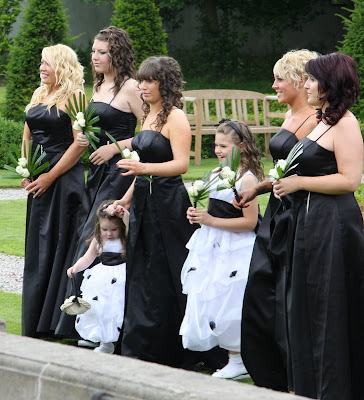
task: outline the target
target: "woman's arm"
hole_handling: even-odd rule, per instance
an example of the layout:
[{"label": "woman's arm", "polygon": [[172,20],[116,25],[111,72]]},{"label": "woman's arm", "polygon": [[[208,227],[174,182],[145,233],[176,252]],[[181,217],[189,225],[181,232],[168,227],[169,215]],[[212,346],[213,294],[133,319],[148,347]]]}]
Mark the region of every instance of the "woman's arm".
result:
[{"label": "woman's arm", "polygon": [[[31,137],[31,135],[29,127],[27,123],[25,121],[24,127],[22,140],[21,153],[22,157],[28,158],[28,154],[24,154],[24,149],[23,144],[25,140],[25,149],[27,149],[29,148],[29,144]],[[21,185],[24,189],[25,188],[29,185],[29,180],[28,178],[24,178],[23,180],[22,178]]]},{"label": "woman's arm", "polygon": [[338,169],[338,173],[329,175],[311,177],[305,176],[294,176],[281,179],[273,184],[275,196],[277,197],[286,195],[297,191],[302,190],[332,195],[353,192],[356,190],[361,182],[363,163],[363,142],[360,131],[359,125],[356,119],[352,117],[343,117],[331,130],[331,135],[325,138],[325,148],[332,148],[334,152]]},{"label": "woman's arm", "polygon": [[188,170],[189,162],[189,157],[191,142],[191,132],[189,123],[183,111],[179,109],[175,109],[171,111],[166,124],[162,130],[162,134],[168,138],[169,138],[173,154],[173,160],[161,163],[143,163],[130,159],[122,159],[117,163],[118,167],[127,169],[129,171],[121,174],[124,175],[143,175],[168,176],[174,176],[183,174]]},{"label": "woman's arm", "polygon": [[91,242],[91,243],[88,249],[84,255],[71,267],[67,270],[67,275],[72,278],[72,275],[84,270],[90,266],[97,256],[98,254],[96,247],[96,239],[94,238]]},{"label": "woman's arm", "polygon": [[[243,217],[235,218],[220,218],[211,216],[206,210],[201,210],[190,208],[188,209],[189,213],[187,216],[189,220],[198,223],[213,227],[227,230],[235,232],[248,231],[252,231],[256,226],[258,218],[258,201],[256,198],[251,201],[249,208],[244,209]],[[252,175],[248,175],[242,180],[241,189],[244,190],[255,187],[256,183],[256,178]]]},{"label": "woman's arm", "polygon": [[[97,165],[101,165],[108,161],[115,155],[120,153],[117,147],[114,143],[108,145],[104,145],[100,147],[90,155],[89,159],[93,164]],[[118,141],[119,146],[122,150],[126,147],[130,150],[132,150],[131,144],[132,138]],[[82,133],[78,136],[83,135],[86,139],[87,143],[89,143],[86,137]],[[81,143],[80,139],[78,143]]]},{"label": "woman's arm", "polygon": [[[54,166],[50,171],[41,174],[36,180],[29,184],[26,188],[29,193],[34,193],[34,197],[40,196],[42,194],[47,190],[58,177],[62,175],[74,166],[79,159],[85,149],[81,147],[77,144],[77,135],[78,131],[76,131],[72,128],[74,140],[60,159]],[[78,92],[77,90],[76,95],[77,97]]]}]

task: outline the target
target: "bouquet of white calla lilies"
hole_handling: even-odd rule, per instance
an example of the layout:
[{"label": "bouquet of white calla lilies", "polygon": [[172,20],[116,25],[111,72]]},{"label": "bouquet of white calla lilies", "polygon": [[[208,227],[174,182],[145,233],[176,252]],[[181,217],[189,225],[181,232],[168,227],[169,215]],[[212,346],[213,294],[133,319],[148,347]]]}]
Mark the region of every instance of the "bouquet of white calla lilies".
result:
[{"label": "bouquet of white calla lilies", "polygon": [[297,158],[303,153],[303,144],[299,141],[291,150],[288,155],[286,160],[280,159],[275,163],[274,168],[269,170],[269,180],[273,182],[282,178],[285,177],[288,172],[296,167],[299,163],[292,165]]},{"label": "bouquet of white calla lilies", "polygon": [[17,146],[13,145],[15,156],[10,153],[9,156],[14,166],[4,165],[4,168],[8,170],[16,173],[18,175],[8,175],[3,178],[8,178],[21,177],[26,178],[33,177],[39,174],[49,167],[49,163],[48,161],[43,164],[40,164],[46,155],[44,151],[38,156],[40,149],[40,145],[38,144],[33,153],[33,141],[30,139],[28,149],[26,147],[26,142],[24,139],[23,146],[23,155],[27,155],[28,158],[21,156],[21,153]]},{"label": "bouquet of white calla lilies", "polygon": [[[139,154],[135,151],[131,151],[127,148],[126,147],[122,150],[118,143],[109,133],[105,131],[105,135],[111,140],[111,142],[115,144],[121,155],[122,159],[132,159],[137,161],[141,161],[140,160]],[[149,182],[152,182],[152,176],[145,175],[141,175]]]},{"label": "bouquet of white calla lilies", "polygon": [[209,194],[213,189],[211,187],[218,177],[218,175],[217,175],[212,179],[210,181],[211,173],[211,172],[206,175],[203,176],[201,180],[195,180],[187,189],[187,191],[190,197],[193,204],[194,208],[196,208],[198,203],[202,206],[203,206],[202,201],[208,198]]},{"label": "bouquet of white calla lilies", "polygon": [[92,126],[100,120],[99,116],[92,117],[96,111],[96,108],[93,104],[93,100],[91,100],[86,109],[86,97],[84,93],[79,92],[79,101],[77,102],[76,96],[77,95],[73,94],[73,105],[70,99],[68,99],[68,105],[65,106],[66,111],[70,118],[74,121],[73,128],[76,130],[82,130],[83,133],[87,138],[91,145],[94,150],[97,150],[97,145],[96,147],[95,142],[97,143],[101,140],[94,134],[100,133],[100,128]]},{"label": "bouquet of white calla lilies", "polygon": [[234,146],[232,150],[232,154],[227,154],[226,158],[227,162],[227,166],[223,161],[221,164],[221,170],[219,173],[220,178],[222,181],[222,185],[218,186],[217,190],[232,189],[234,193],[235,198],[237,202],[241,202],[236,189],[235,184],[238,176],[238,172],[240,165],[241,156],[238,148]]}]

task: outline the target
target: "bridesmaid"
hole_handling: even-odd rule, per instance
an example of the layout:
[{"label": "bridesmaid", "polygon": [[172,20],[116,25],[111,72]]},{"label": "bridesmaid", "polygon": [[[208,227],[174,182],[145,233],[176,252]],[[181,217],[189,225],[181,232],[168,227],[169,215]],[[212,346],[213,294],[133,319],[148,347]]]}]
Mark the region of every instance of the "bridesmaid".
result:
[{"label": "bridesmaid", "polygon": [[23,281],[22,312],[22,335],[36,337],[52,336],[60,315],[60,306],[63,302],[66,289],[65,268],[71,261],[68,251],[72,242],[72,234],[76,228],[75,217],[80,204],[84,182],[83,166],[79,159],[83,151],[76,141],[77,132],[72,129],[72,123],[65,111],[65,105],[73,96],[83,90],[83,68],[78,61],[76,53],[70,48],[62,44],[43,48],[40,69],[41,86],[35,90],[30,102],[26,108],[26,120],[23,137],[26,142],[33,140],[33,146],[39,144],[46,153],[44,160],[49,162],[50,166],[45,172],[29,181],[25,178],[21,184],[28,191],[25,259]]},{"label": "bridesmaid", "polygon": [[[177,367],[182,366],[185,360],[185,355],[179,331],[185,309],[186,299],[182,292],[180,274],[187,252],[185,245],[196,228],[185,217],[187,208],[191,206],[181,175],[188,170],[191,139],[191,132],[188,120],[182,110],[182,76],[179,64],[171,57],[150,57],[141,64],[137,76],[142,93],[144,114],[142,120],[142,130],[133,139],[129,148],[139,152],[141,162],[129,159],[122,159],[117,165],[128,170],[123,176],[137,175],[136,180],[122,199],[113,204],[130,207],[130,220],[127,271],[127,297],[121,353],[126,356]],[[148,182],[142,175],[152,175],[152,183]]]},{"label": "bridesmaid", "polygon": [[[256,385],[283,391],[287,391],[286,362],[286,338],[281,314],[276,315],[276,311],[283,300],[282,290],[285,286],[284,270],[286,262],[286,240],[285,236],[287,224],[290,217],[290,198],[286,197],[282,202],[271,195],[263,220],[257,235],[250,266],[249,276],[244,299],[242,319],[242,338],[241,345],[242,357],[247,369]],[[290,105],[290,110],[285,114],[285,119],[279,132],[273,136],[270,142],[270,150],[274,159],[285,159],[293,146],[301,139],[310,133],[317,125],[315,110],[307,101],[307,94],[304,87],[307,77],[305,66],[309,60],[317,57],[317,53],[306,50],[297,50],[286,53],[273,67],[274,81],[272,87],[276,90],[279,103]],[[272,182],[264,181],[253,188],[240,193],[242,199],[240,205],[252,200],[258,195],[272,191]]]},{"label": "bridesmaid", "polygon": [[290,194],[292,201],[292,211],[287,234],[288,260],[286,274],[287,281],[284,300],[279,306],[279,312],[284,315],[288,346],[287,370],[289,390],[301,396],[323,400],[355,400],[363,398],[364,352],[363,330],[364,324],[364,271],[363,267],[364,253],[364,234],[361,212],[353,194],[361,182],[363,163],[363,142],[358,121],[349,110],[356,101],[359,91],[359,78],[355,62],[348,54],[332,53],[309,61],[306,66],[309,77],[305,85],[308,95],[308,102],[317,108],[318,125],[309,135],[301,140],[303,152],[297,159],[297,175],[273,182],[273,194],[280,200]]},{"label": "bridesmaid", "polygon": [[[70,247],[69,251],[73,256],[71,264],[64,266],[69,267],[86,253],[87,248],[86,241],[92,234],[94,225],[96,211],[101,203],[106,200],[121,198],[126,192],[133,180],[133,176],[121,176],[120,171],[116,166],[116,162],[122,157],[114,144],[109,144],[109,138],[104,134],[105,130],[118,141],[133,138],[137,121],[142,115],[142,102],[139,90],[135,80],[135,67],[133,49],[129,38],[124,30],[111,26],[100,31],[95,37],[92,49],[91,61],[95,78],[93,98],[96,114],[101,118],[97,125],[101,128],[100,139],[99,148],[90,155],[90,167],[88,173],[86,187],[82,199],[82,206],[78,215],[78,230],[74,238],[74,242],[77,246]],[[62,313],[61,319],[57,327],[56,334],[67,337],[78,337],[74,327],[74,318]],[[78,139],[80,146],[88,146],[88,141],[83,134],[79,132]],[[77,277],[79,285],[83,276]],[[83,340],[80,345],[88,345]],[[99,263],[98,258],[93,264]],[[69,284],[68,292],[72,291]]]}]

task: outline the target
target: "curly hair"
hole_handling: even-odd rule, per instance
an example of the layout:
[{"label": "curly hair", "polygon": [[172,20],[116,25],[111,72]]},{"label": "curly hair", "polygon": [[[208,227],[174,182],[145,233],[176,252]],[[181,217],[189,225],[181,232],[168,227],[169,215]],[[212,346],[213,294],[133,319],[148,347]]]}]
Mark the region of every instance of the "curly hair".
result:
[{"label": "curly hair", "polygon": [[[130,39],[126,32],[123,30],[114,26],[108,26],[110,27],[100,30],[99,33],[93,38],[96,40],[107,42],[109,46],[108,48],[108,52],[110,59],[110,66],[114,73],[114,86],[113,88],[115,96],[127,80],[131,78],[135,78],[136,72],[134,53]],[[92,62],[91,61],[94,77],[94,90],[98,91],[101,85],[104,81],[104,74],[95,72]]]},{"label": "curly hair", "polygon": [[[155,80],[159,82],[159,89],[162,99],[162,111],[158,113],[156,120],[156,130],[160,130],[164,126],[171,111],[174,107],[182,109],[183,105],[181,100],[184,81],[179,63],[174,58],[163,56],[158,57],[152,56],[143,61],[137,72],[137,80],[139,83],[144,80]],[[150,107],[148,103],[143,100],[143,104],[142,108],[144,112],[141,123],[143,124],[150,111]]]},{"label": "curly hair", "polygon": [[[59,105],[64,102],[77,90],[83,90],[83,66],[79,63],[76,52],[68,46],[61,44],[45,47],[42,51],[42,58],[54,70],[56,78],[56,85],[59,86],[54,95],[46,107],[49,112],[52,106],[56,106],[58,111]],[[51,92],[52,86],[47,84],[41,83],[40,88],[35,93],[29,104],[25,107],[25,113],[31,108],[41,103],[46,96]]]},{"label": "curly hair", "polygon": [[121,240],[123,248],[123,252],[120,256],[125,256],[126,250],[127,234],[126,227],[122,219],[115,215],[112,216],[105,211],[107,207],[115,202],[115,200],[107,200],[102,202],[96,212],[96,220],[93,233],[87,241],[88,243],[92,241],[94,237],[100,250],[102,250],[103,246],[103,242],[101,236],[100,219],[106,219],[115,222],[117,225],[120,233],[119,238]]},{"label": "curly hair", "polygon": [[332,54],[323,55],[307,63],[306,68],[307,73],[318,81],[318,90],[321,97],[318,99],[323,103],[328,102],[329,106],[323,111],[321,106],[317,111],[317,119],[329,125],[334,125],[340,120],[344,113],[354,105],[359,94],[359,78],[356,64],[353,58],[345,54],[339,53],[330,53]]},{"label": "curly hair", "polygon": [[319,54],[313,51],[311,51],[304,49],[299,50],[292,50],[284,54],[281,59],[276,62],[273,68],[273,74],[280,77],[288,82],[293,84],[296,89],[298,89],[301,81],[302,77],[306,80],[308,76],[305,70],[305,66],[308,61],[317,57]]},{"label": "curly hair", "polygon": [[229,121],[234,124],[236,128],[240,130],[243,140],[239,136],[232,126],[225,122],[221,123],[217,128],[216,133],[221,133],[229,137],[235,146],[239,147],[241,151],[240,170],[240,177],[249,170],[256,176],[259,181],[264,180],[264,173],[261,162],[261,155],[258,149],[255,137],[247,125],[237,121]]}]

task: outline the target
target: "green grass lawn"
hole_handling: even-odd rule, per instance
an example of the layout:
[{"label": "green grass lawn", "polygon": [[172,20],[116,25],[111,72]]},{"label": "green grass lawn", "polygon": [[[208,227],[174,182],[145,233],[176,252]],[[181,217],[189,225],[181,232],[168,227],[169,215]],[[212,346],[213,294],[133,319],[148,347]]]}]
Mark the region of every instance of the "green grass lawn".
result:
[{"label": "green grass lawn", "polygon": [[7,332],[12,334],[19,335],[21,334],[21,303],[22,299],[20,294],[9,293],[0,291],[0,319],[6,320],[6,328]]},{"label": "green grass lawn", "polygon": [[26,199],[21,199],[17,200],[0,200],[0,252],[12,255],[20,256],[24,256],[25,225],[26,211]]}]

